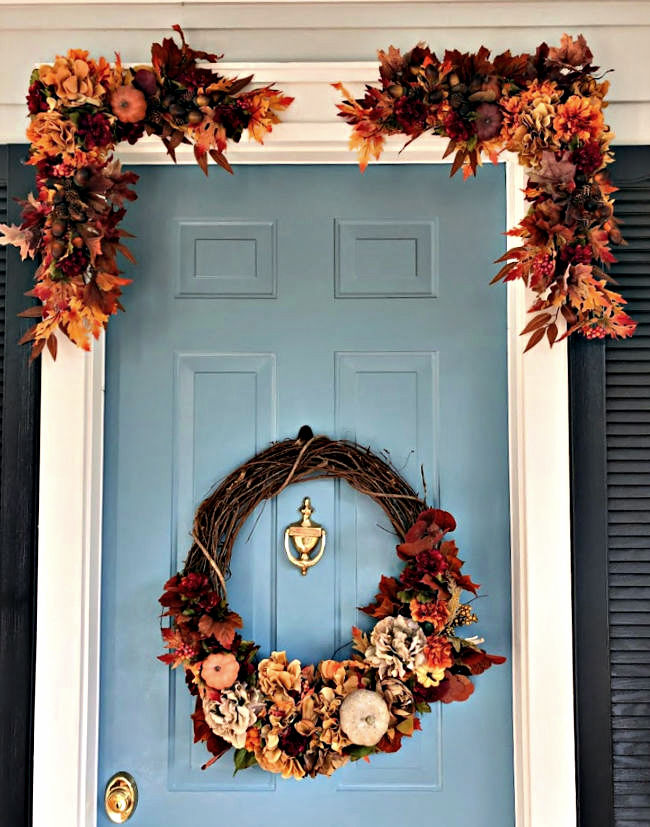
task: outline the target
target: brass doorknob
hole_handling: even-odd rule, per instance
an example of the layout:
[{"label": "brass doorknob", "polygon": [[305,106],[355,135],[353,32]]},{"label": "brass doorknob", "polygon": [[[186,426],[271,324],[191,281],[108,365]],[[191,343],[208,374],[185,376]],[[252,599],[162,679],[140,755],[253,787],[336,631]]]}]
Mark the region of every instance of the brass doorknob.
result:
[{"label": "brass doorknob", "polygon": [[119,772],[112,776],[105,787],[105,810],[110,821],[118,824],[125,823],[132,815],[136,808],[138,801],[138,792],[135,780],[128,772]]}]

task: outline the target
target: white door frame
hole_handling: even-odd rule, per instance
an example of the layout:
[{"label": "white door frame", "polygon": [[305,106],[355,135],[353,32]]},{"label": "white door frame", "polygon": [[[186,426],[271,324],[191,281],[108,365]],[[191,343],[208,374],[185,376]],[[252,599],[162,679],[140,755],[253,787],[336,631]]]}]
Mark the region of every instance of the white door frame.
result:
[{"label": "white door frame", "polygon": [[[95,827],[98,795],[97,766],[98,738],[103,454],[104,341],[102,336],[88,355],[61,339],[56,364],[43,357],[39,515],[39,545],[34,760],[34,827]],[[507,320],[512,572],[513,712],[516,827],[576,827],[576,810],[573,707],[572,607],[570,544],[567,344],[557,344],[551,351],[543,344],[524,356],[519,331],[525,326],[527,297],[521,285],[509,283]],[[221,64],[222,69],[244,75],[253,72],[260,82],[273,81],[298,97],[285,122],[277,127],[263,148],[244,141],[228,153],[232,163],[357,163],[348,149],[349,128],[334,117],[336,94],[327,84],[340,79],[354,91],[378,74],[375,63],[312,63]],[[382,163],[442,163],[443,140],[425,137],[397,156],[401,141],[389,141]],[[506,163],[507,227],[515,226],[525,212],[523,171],[510,156]],[[145,140],[119,154],[126,163],[169,163],[158,141]],[[180,162],[192,162],[191,157],[180,152]],[[308,116],[300,119],[301,106],[308,107]],[[548,585],[552,571],[552,599]],[[475,277],[490,278],[490,271]]]}]

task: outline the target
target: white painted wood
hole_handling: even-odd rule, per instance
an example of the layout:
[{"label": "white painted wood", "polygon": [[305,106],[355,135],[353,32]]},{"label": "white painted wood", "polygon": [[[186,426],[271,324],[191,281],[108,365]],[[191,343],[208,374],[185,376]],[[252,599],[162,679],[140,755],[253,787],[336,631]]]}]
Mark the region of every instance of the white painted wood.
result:
[{"label": "white painted wood", "polygon": [[[240,76],[254,74],[258,85],[273,83],[296,100],[282,115],[282,121],[267,138],[263,147],[244,138],[241,143],[230,148],[228,154],[233,163],[255,163],[255,158],[266,154],[266,146],[272,145],[275,151],[282,151],[282,163],[291,163],[290,158],[305,157],[302,162],[310,163],[311,154],[325,147],[332,151],[335,147],[352,164],[355,158],[347,150],[350,129],[337,116],[336,103],[341,101],[341,94],[330,85],[343,78],[352,94],[361,96],[365,83],[377,83],[378,69],[375,61],[342,61],[335,64],[323,62],[224,62],[219,65],[225,73]],[[650,94],[647,100],[613,100],[606,111],[606,118],[616,134],[616,144],[642,144],[650,141]],[[24,101],[25,83],[15,93],[0,89],[0,143],[24,143],[28,119]],[[134,146],[120,146],[120,154],[125,163],[166,163],[164,148],[157,138],[143,139]],[[425,137],[412,144],[404,154],[404,159],[415,163],[421,156],[427,161],[431,149],[421,147],[429,139]],[[190,148],[178,148],[179,162],[195,162]],[[405,142],[396,137],[389,142],[393,156]],[[650,49],[647,70],[650,75]]]},{"label": "white painted wood", "polygon": [[59,354],[56,364],[49,358],[42,363],[39,503],[39,561],[38,565],[34,764],[33,824],[42,827],[84,827],[95,823],[99,695],[102,494],[103,466],[104,337],[95,343],[90,355],[73,346],[64,336],[59,336]]}]

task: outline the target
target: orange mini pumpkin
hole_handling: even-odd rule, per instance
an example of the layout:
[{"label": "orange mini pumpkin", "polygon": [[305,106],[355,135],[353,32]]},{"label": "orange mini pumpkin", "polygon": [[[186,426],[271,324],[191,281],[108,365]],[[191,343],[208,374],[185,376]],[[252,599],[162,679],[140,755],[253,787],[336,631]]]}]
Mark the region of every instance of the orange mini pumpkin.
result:
[{"label": "orange mini pumpkin", "polygon": [[230,688],[235,682],[239,672],[239,664],[236,658],[231,653],[218,653],[209,655],[203,662],[201,671],[201,675],[205,683],[211,688],[220,690]]}]

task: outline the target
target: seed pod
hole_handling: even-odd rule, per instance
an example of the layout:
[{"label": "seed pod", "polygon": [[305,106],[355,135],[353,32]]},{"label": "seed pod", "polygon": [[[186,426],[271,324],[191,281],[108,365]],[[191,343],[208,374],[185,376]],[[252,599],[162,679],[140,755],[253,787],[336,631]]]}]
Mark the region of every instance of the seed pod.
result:
[{"label": "seed pod", "polygon": [[80,236],[74,236],[72,239],[72,243],[75,248],[79,249],[83,247],[84,245],[84,241],[82,237]]},{"label": "seed pod", "polygon": [[173,95],[167,94],[162,100],[162,104],[164,108],[168,108],[174,103],[175,99]]},{"label": "seed pod", "polygon": [[204,94],[198,94],[194,100],[195,104],[199,107],[207,106],[210,102],[210,98]]},{"label": "seed pod", "polygon": [[53,204],[57,205],[62,203],[65,197],[63,191],[57,188],[54,193],[52,200]]},{"label": "seed pod", "polygon": [[197,110],[191,110],[188,114],[188,121],[192,124],[197,124],[203,120],[204,114]]},{"label": "seed pod", "polygon": [[91,175],[91,170],[87,167],[82,167],[75,172],[73,178],[74,183],[77,187],[82,188],[86,187],[90,181]]},{"label": "seed pod", "polygon": [[460,79],[457,73],[453,72],[448,75],[448,82],[451,88],[455,87],[456,86],[460,83]]},{"label": "seed pod", "polygon": [[67,230],[67,226],[65,222],[61,220],[55,220],[51,226],[51,230],[52,234],[55,238],[59,238],[63,236]]},{"label": "seed pod", "polygon": [[51,246],[51,251],[52,255],[56,260],[62,257],[66,251],[67,247],[63,241],[59,240],[55,240]]}]

